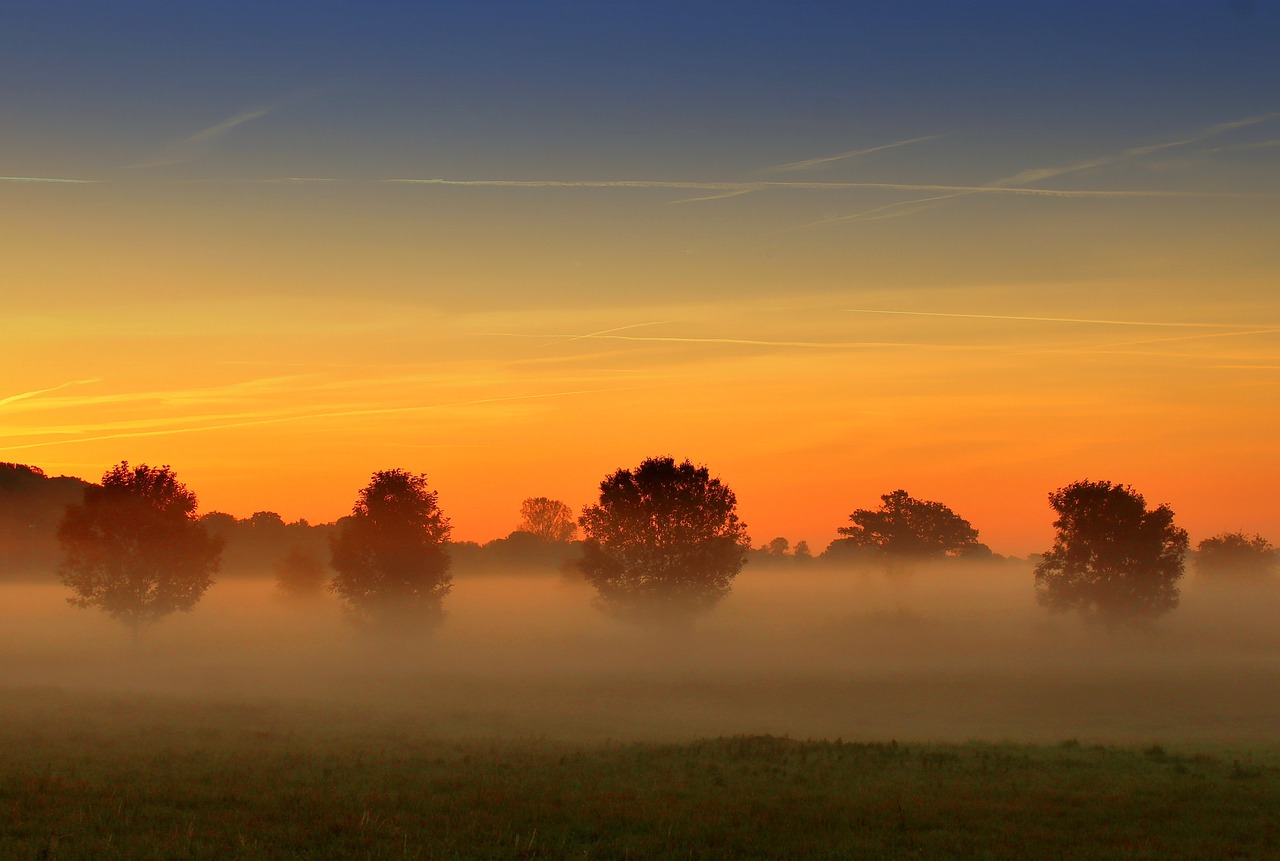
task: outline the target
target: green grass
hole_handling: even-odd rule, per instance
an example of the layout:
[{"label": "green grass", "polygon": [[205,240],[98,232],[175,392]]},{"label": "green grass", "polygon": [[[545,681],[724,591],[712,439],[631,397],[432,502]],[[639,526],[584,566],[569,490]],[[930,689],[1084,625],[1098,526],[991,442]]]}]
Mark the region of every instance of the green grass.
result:
[{"label": "green grass", "polygon": [[668,744],[570,744],[540,740],[440,740],[425,736],[409,717],[321,710],[303,705],[210,704],[125,696],[97,697],[31,691],[0,694],[0,856],[6,859],[549,858],[1203,859],[1280,857],[1280,753],[1271,749],[1096,746],[1067,741],[1059,745],[870,743],[741,736]]}]

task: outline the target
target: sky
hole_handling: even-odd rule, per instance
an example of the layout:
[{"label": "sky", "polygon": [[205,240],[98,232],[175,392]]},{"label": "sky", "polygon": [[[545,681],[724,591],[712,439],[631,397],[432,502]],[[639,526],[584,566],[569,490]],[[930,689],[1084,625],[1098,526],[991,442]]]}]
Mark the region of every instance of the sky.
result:
[{"label": "sky", "polygon": [[11,2],[0,18],[0,459],[94,480],[119,460],[171,465],[208,509],[330,521],[347,512],[374,469],[425,471],[460,539],[485,541],[509,533],[527,496],[591,503],[603,476],[655,454],[694,459],[731,486],[756,544],[780,535],[823,548],[852,513],[897,488],[950,505],[999,553],[1044,551],[1052,538],[1048,491],[1081,478],[1120,481],[1173,508],[1194,540],[1238,528],[1280,541],[1280,288],[1280,2],[541,3],[135,2]]}]

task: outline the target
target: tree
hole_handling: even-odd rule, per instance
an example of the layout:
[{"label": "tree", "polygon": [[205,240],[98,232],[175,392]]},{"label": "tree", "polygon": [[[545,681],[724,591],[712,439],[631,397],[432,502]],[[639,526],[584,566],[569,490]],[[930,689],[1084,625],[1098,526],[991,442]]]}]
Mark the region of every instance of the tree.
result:
[{"label": "tree", "polygon": [[731,581],[741,569],[750,545],[745,526],[737,518],[735,494],[717,478],[711,478],[707,469],[686,460],[678,465],[671,457],[649,458],[633,470],[621,469],[601,481],[599,503],[585,508],[579,521],[585,533],[584,555],[580,564],[586,580],[597,589],[602,606],[625,615],[686,615],[709,608],[729,593]]},{"label": "tree", "polygon": [[977,541],[978,531],[943,503],[916,499],[900,489],[881,496],[882,503],[878,510],[857,509],[850,516],[853,525],[837,530],[853,548],[872,550],[885,555],[923,558],[966,555],[986,548]]},{"label": "tree", "polygon": [[1195,562],[1198,573],[1218,577],[1231,577],[1241,579],[1256,579],[1274,575],[1280,561],[1277,549],[1261,535],[1247,535],[1242,532],[1221,534],[1201,541],[1198,545]]},{"label": "tree", "polygon": [[65,556],[60,569],[61,580],[74,593],[67,601],[78,607],[98,607],[126,624],[136,637],[140,629],[175,611],[191,611],[213,581],[221,559],[222,541],[211,535],[196,518],[197,496],[178,480],[168,465],[155,468],[142,464],[132,467],[124,460],[103,475],[101,484],[85,487],[83,503],[68,505],[57,532]]},{"label": "tree", "polygon": [[1183,573],[1188,541],[1187,532],[1173,524],[1174,512],[1165,503],[1149,511],[1142,495],[1128,486],[1104,481],[1079,481],[1049,493],[1050,504],[1057,514],[1055,544],[1035,566],[1035,586],[1039,602],[1053,610],[1074,610],[1110,625],[1124,621],[1148,621],[1177,607],[1179,600],[1178,581]]},{"label": "tree", "polygon": [[438,507],[436,491],[428,490],[426,476],[398,469],[375,472],[367,486],[360,491],[351,515],[339,523],[339,531],[331,539],[332,566],[337,573],[329,585],[360,618],[394,625],[411,624],[440,617],[442,601],[451,589],[450,560],[445,546],[452,527]]},{"label": "tree", "polygon": [[521,503],[521,521],[516,531],[530,533],[545,541],[558,542],[572,541],[576,537],[577,527],[570,507],[563,502],[545,497],[527,498]]},{"label": "tree", "polygon": [[321,559],[311,552],[295,544],[287,554],[274,565],[277,589],[283,594],[295,598],[309,598],[320,594],[325,584],[325,567]]},{"label": "tree", "polygon": [[760,548],[767,555],[773,557],[784,557],[788,555],[790,548],[790,542],[784,537],[776,537]]}]

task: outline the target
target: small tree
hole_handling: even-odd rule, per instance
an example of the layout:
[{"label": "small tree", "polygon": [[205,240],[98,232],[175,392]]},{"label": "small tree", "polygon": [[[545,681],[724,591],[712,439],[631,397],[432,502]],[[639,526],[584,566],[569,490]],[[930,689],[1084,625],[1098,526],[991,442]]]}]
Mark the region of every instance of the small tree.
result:
[{"label": "small tree", "polygon": [[848,517],[854,525],[837,529],[854,548],[876,551],[884,555],[921,558],[965,555],[984,547],[977,542],[978,531],[943,503],[916,499],[901,489],[881,496],[882,504],[877,510],[859,509]]},{"label": "small tree", "polygon": [[784,537],[776,537],[760,548],[767,556],[780,558],[787,556],[790,550],[790,545],[789,540]]},{"label": "small tree", "polygon": [[625,615],[688,614],[707,609],[728,594],[731,582],[743,565],[749,545],[745,527],[737,518],[735,494],[703,467],[665,457],[645,459],[635,470],[620,469],[601,482],[599,502],[584,509],[580,522],[585,534],[584,555],[581,565],[586,580],[597,589],[602,606]]},{"label": "small tree", "polygon": [[140,629],[175,611],[191,611],[212,583],[220,562],[222,542],[209,534],[196,518],[197,498],[166,465],[155,469],[144,464],[133,467],[123,461],[104,474],[101,484],[85,488],[83,503],[68,505],[57,532],[65,554],[60,570],[61,579],[74,593],[67,601],[78,607],[97,607],[126,624],[137,638]]},{"label": "small tree", "polygon": [[525,499],[521,505],[521,520],[516,531],[531,533],[543,541],[558,542],[572,541],[576,537],[577,528],[572,511],[568,505],[561,501],[543,497]]},{"label": "small tree", "polygon": [[1278,550],[1261,535],[1247,535],[1242,532],[1225,533],[1203,540],[1198,544],[1195,560],[1197,571],[1201,574],[1216,577],[1244,579],[1256,579],[1274,576],[1280,562]]},{"label": "small tree", "polygon": [[337,534],[331,540],[332,566],[337,573],[329,586],[356,614],[369,620],[395,624],[416,622],[441,616],[441,603],[451,589],[450,560],[445,546],[452,527],[437,505],[437,492],[428,489],[426,476],[397,469],[375,472],[367,486],[360,491],[351,516],[340,522]]},{"label": "small tree", "polygon": [[285,595],[295,598],[309,598],[319,595],[324,588],[326,576],[325,567],[322,561],[312,552],[295,545],[290,549],[289,553],[275,564],[276,585],[278,590]]},{"label": "small tree", "polygon": [[1150,620],[1177,607],[1179,599],[1178,581],[1183,573],[1188,541],[1187,532],[1173,524],[1174,513],[1167,504],[1146,510],[1144,497],[1130,487],[1105,481],[1080,481],[1051,492],[1049,500],[1058,517],[1053,524],[1057,532],[1052,549],[1035,566],[1035,584],[1039,602],[1053,610],[1074,610],[1112,626],[1118,622]]}]

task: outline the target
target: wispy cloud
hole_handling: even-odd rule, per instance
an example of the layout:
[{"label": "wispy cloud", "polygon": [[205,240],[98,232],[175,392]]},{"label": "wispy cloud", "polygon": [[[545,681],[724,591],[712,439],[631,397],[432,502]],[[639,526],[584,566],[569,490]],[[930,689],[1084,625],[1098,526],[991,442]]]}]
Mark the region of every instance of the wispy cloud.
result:
[{"label": "wispy cloud", "polygon": [[1280,147],[1280,138],[1268,140],[1209,148],[1202,151],[1210,153],[1253,150],[1258,149]]},{"label": "wispy cloud", "polygon": [[799,161],[786,163],[766,168],[769,172],[782,172],[808,170],[838,161],[936,139],[946,135],[928,135],[898,141],[871,147],[849,151],[830,156],[815,158]]},{"label": "wispy cloud", "polygon": [[1269,330],[1275,329],[1274,324],[1250,324],[1128,320],[1032,316],[934,312],[876,309],[860,309],[854,308],[841,310],[850,313],[992,320],[1082,324],[1116,326],[1189,328],[1204,329],[1228,329]]},{"label": "wispy cloud", "polygon": [[4,406],[16,402],[40,396],[41,395],[61,390],[72,386],[83,385],[100,382],[100,378],[91,378],[93,379],[76,380],[70,381],[51,387],[25,392],[0,399],[0,406]]},{"label": "wispy cloud", "polygon": [[1158,143],[1125,149],[1118,152],[1056,167],[1036,168],[1022,171],[997,181],[992,185],[1021,185],[1115,164],[1165,150],[1194,144],[1232,131],[1280,118],[1280,112],[1272,112],[1210,126],[1186,137]]},{"label": "wispy cloud", "polygon": [[992,348],[980,345],[957,345],[930,343],[881,342],[862,341],[854,342],[830,342],[714,337],[644,336],[597,333],[536,335],[519,333],[501,333],[513,337],[545,337],[565,339],[561,343],[585,340],[601,340],[654,343],[692,344],[825,349],[915,348],[936,349],[986,350]]},{"label": "wispy cloud", "polygon": [[[287,423],[328,419],[414,413],[505,403],[558,398],[634,389],[638,386],[569,390],[473,399],[423,405],[357,408],[286,415],[259,414],[269,417],[215,423],[206,425],[167,427],[149,430],[133,430],[114,433],[51,440],[0,447],[0,451],[12,451],[129,438],[168,436]],[[45,430],[51,434],[59,431]]]},{"label": "wispy cloud", "polygon": [[733,198],[752,193],[758,190],[754,188],[747,188],[743,189],[709,195],[685,198],[669,201],[667,205],[676,205],[688,203],[701,202],[728,199]]},{"label": "wispy cloud", "polygon": [[1041,196],[1075,198],[1182,197],[1235,198],[1267,198],[1275,195],[1261,193],[1213,192],[1166,190],[1114,190],[1068,189],[988,185],[973,186],[925,183],[774,181],[732,182],[669,180],[513,180],[501,179],[461,180],[434,178],[399,178],[382,180],[387,183],[436,186],[535,189],[629,189],[696,190],[743,193],[769,189],[835,191],[864,190],[893,190]]},{"label": "wispy cloud", "polygon": [[[1214,125],[1188,136],[1164,142],[1126,149],[1118,152],[1059,166],[1028,169],[994,181],[984,188],[990,189],[1010,189],[1087,170],[1109,166],[1172,148],[1187,146],[1233,131],[1280,118],[1280,112],[1272,112]],[[857,220],[875,220],[905,216],[930,208],[927,204],[967,196],[976,192],[968,189],[956,188],[953,193],[902,201],[847,215],[819,220],[802,226],[817,226]],[[908,207],[916,207],[905,211],[894,211]]]},{"label": "wispy cloud", "polygon": [[66,178],[46,177],[12,176],[0,176],[0,182],[25,183],[44,183],[67,184],[92,184],[99,183],[99,180],[93,180]]},{"label": "wispy cloud", "polygon": [[556,343],[567,343],[580,340],[592,339],[619,332],[656,325],[663,325],[673,321],[652,321],[641,323],[631,324],[607,329],[581,335],[569,337],[567,341],[553,342]]},{"label": "wispy cloud", "polygon": [[271,112],[272,108],[263,108],[239,114],[198,132],[168,147],[146,161],[130,165],[130,169],[142,169],[174,165],[193,161],[210,153],[223,137],[239,126],[267,115]]}]

